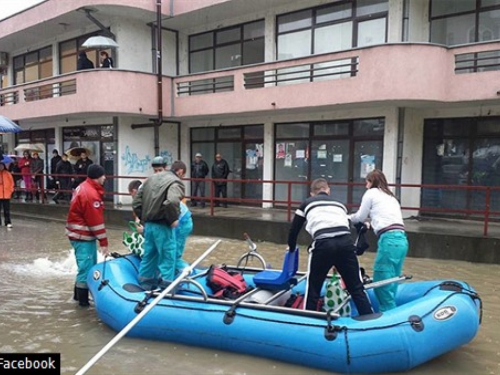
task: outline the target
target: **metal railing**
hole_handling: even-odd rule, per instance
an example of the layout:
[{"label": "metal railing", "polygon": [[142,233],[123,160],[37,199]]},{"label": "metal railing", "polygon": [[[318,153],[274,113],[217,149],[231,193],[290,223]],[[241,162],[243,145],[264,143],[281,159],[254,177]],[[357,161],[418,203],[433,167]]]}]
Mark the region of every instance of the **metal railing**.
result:
[{"label": "metal railing", "polygon": [[10,105],[15,104],[17,104],[19,100],[18,92],[16,91],[12,91],[14,92],[3,93],[5,94],[0,94],[0,106]]},{"label": "metal railing", "polygon": [[229,75],[231,76],[226,76],[214,78],[198,80],[182,82],[177,83],[177,96],[186,96],[197,95],[230,91],[234,91],[234,75]]},{"label": "metal railing", "polygon": [[[258,207],[269,206],[286,213],[286,220],[291,221],[294,210],[300,205],[302,201],[293,199],[294,188],[300,187],[305,193],[303,199],[305,199],[309,188],[310,181],[290,181],[247,179],[206,179],[184,178],[185,186],[196,181],[205,181],[207,194],[204,198],[199,197],[187,196],[188,200],[194,199],[205,202],[210,211],[211,217],[216,215],[215,206],[221,204],[226,204]],[[400,189],[402,195],[417,194],[420,198],[428,191],[432,190],[442,197],[442,202],[450,204],[450,199],[445,196],[447,192],[456,195],[456,206],[443,207],[438,204],[414,206],[403,204],[401,208],[406,211],[415,211],[417,216],[441,217],[457,219],[465,219],[483,222],[483,236],[488,236],[488,231],[491,221],[500,221],[500,186],[474,186],[452,185],[412,184],[390,184],[396,189]],[[283,184],[286,188],[286,197],[282,199],[274,199],[231,197],[223,198],[215,196],[215,186],[216,182],[224,182],[246,186],[253,184],[260,187],[262,192],[265,185],[271,185],[275,188]],[[144,176],[107,176],[107,186],[117,186],[113,181],[123,180],[130,181],[134,179],[145,180]],[[47,203],[49,194],[55,193],[56,189],[47,189],[43,182],[39,188],[42,203]],[[362,183],[331,183],[330,185],[337,188],[342,187],[346,188],[363,187]],[[129,196],[129,192],[106,191],[107,198],[112,200],[114,196]],[[57,179],[58,177],[85,178],[85,175],[53,175],[43,174],[44,179],[50,177]],[[474,198],[472,205],[463,200],[464,194]],[[347,209],[354,210],[359,206],[358,202],[351,204],[346,204]],[[27,190],[18,186],[16,192],[27,192]],[[71,193],[72,189],[67,190],[57,190],[66,193]],[[22,174],[14,173],[19,179]],[[458,204],[464,202],[464,207]]]},{"label": "metal railing", "polygon": [[64,81],[51,84],[47,84],[38,86],[31,87],[23,90],[24,92],[25,101],[28,102],[57,97],[74,94],[78,91],[76,91],[77,86],[76,83],[76,79],[73,79]]}]

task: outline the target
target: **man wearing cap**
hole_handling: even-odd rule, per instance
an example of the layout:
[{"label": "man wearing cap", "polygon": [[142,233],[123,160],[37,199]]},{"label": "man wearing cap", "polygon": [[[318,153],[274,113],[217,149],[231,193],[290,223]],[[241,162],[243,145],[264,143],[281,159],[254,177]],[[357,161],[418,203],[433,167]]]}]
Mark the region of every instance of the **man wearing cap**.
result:
[{"label": "man wearing cap", "polygon": [[[202,158],[202,153],[196,153],[195,158],[191,166],[191,177],[197,179],[205,179],[209,172],[209,168],[206,162]],[[199,195],[200,198],[202,198],[199,202],[201,208],[204,208],[206,203],[204,199],[205,195],[205,180],[195,180],[192,184],[192,190],[191,207],[195,207],[197,204],[197,200],[193,198]]]},{"label": "man wearing cap", "polygon": [[89,271],[97,262],[97,241],[99,241],[101,255],[108,255],[108,243],[104,221],[104,205],[103,201],[104,193],[105,172],[103,167],[97,164],[93,164],[88,167],[87,174],[87,179],[75,189],[69,210],[66,227],[66,233],[74,250],[78,269],[76,278],[74,299],[79,301],[79,305],[83,307],[89,306],[88,298],[89,298],[87,282],[87,276]]},{"label": "man wearing cap", "polygon": [[[184,184],[175,172],[166,170],[166,162],[160,155],[152,159],[152,166],[155,173],[144,182],[134,198],[132,205],[134,212],[144,225],[145,236],[144,251],[139,270],[139,283],[145,289],[149,290],[154,289],[158,286],[163,287],[173,280],[175,275],[176,255],[176,244],[175,229],[178,225],[180,213],[180,202],[185,194]],[[159,269],[161,280],[157,278],[157,269]]]}]

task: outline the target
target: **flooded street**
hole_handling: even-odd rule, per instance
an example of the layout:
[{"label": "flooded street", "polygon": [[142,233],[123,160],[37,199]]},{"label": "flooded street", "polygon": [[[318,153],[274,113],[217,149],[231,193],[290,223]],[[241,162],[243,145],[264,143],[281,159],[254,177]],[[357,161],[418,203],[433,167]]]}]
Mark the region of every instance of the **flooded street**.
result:
[{"label": "flooded street", "polygon": [[[62,374],[74,374],[117,334],[99,321],[93,308],[81,310],[72,299],[72,291],[76,267],[62,223],[16,219],[12,230],[0,227],[0,314],[0,352],[61,352]],[[322,371],[254,357],[162,342],[123,338],[89,370],[88,374],[256,374],[328,374]],[[500,303],[498,278],[500,266],[452,261],[408,258],[404,268],[405,273],[413,275],[414,280],[442,279],[446,278],[463,280],[471,284],[479,293],[483,301],[483,321],[479,333],[471,343],[459,349],[440,357],[409,372],[413,374],[500,374],[500,328],[498,322]],[[223,263],[234,264],[247,249],[245,241],[223,240],[219,247],[202,264]],[[198,258],[217,238],[192,236],[188,242],[184,259],[191,261]],[[272,267],[280,268],[285,246],[268,243],[258,243],[258,251]],[[127,253],[121,242],[123,230],[108,229],[111,251]],[[374,253],[365,253],[360,259],[361,264],[371,275]],[[302,249],[301,254],[300,270],[304,270],[306,263],[306,254]]]}]

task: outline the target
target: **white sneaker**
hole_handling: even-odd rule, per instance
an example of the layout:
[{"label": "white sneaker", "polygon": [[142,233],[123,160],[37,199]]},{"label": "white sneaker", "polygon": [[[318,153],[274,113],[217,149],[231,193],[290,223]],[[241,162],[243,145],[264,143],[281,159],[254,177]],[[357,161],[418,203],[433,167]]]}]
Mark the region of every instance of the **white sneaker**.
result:
[{"label": "white sneaker", "polygon": [[12,224],[10,224],[10,223],[5,226],[8,228],[12,228],[13,227]]}]

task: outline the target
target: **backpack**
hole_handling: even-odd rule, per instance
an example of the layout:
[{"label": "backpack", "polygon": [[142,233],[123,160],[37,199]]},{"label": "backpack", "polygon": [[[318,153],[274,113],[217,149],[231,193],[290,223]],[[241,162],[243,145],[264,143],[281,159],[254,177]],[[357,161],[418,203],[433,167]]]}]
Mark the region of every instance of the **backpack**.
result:
[{"label": "backpack", "polygon": [[228,271],[226,265],[219,266],[211,265],[208,272],[206,280],[207,285],[211,288],[216,298],[235,299],[248,291],[249,289],[241,273],[234,271]]}]

